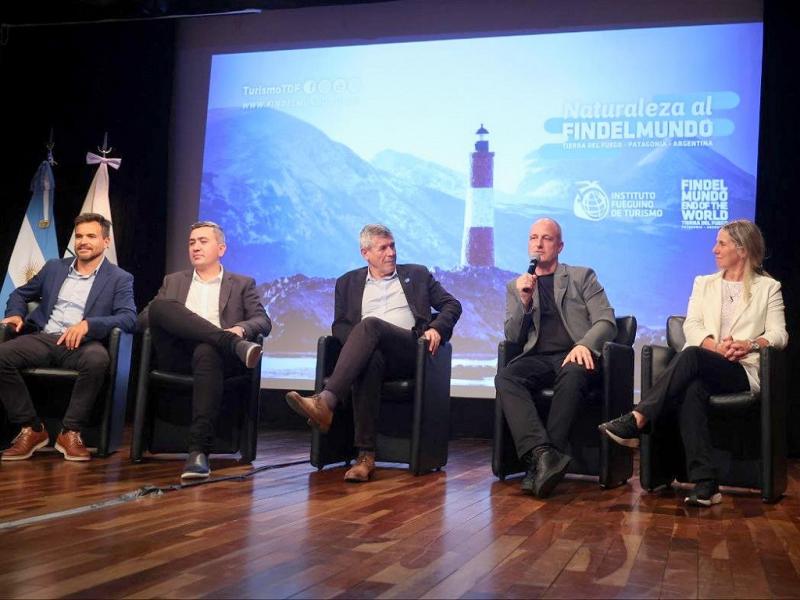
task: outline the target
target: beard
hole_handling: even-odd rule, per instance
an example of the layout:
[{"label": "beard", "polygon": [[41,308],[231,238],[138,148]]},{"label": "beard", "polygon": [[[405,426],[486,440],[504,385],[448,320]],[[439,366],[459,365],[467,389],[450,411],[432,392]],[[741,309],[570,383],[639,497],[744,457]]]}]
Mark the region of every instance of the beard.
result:
[{"label": "beard", "polygon": [[90,262],[98,257],[102,255],[105,249],[103,248],[96,249],[92,248],[83,249],[89,251],[88,255],[82,255],[78,253],[77,248],[75,253],[78,260],[84,262]]}]

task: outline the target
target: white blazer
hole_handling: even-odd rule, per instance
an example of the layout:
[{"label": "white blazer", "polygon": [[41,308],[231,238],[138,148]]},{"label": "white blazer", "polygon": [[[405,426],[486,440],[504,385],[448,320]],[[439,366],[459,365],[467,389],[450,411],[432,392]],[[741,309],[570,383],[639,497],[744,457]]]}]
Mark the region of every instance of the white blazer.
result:
[{"label": "white blazer", "polygon": [[[773,278],[754,274],[751,284],[751,296],[749,301],[740,303],[734,316],[730,334],[735,340],[744,340],[762,338],[766,339],[770,345],[780,349],[786,346],[788,339],[785,323],[784,307],[781,290],[781,284]],[[722,297],[722,271],[714,274],[696,277],[688,304],[687,313],[683,328],[686,340],[686,346],[700,346],[705,338],[710,336],[716,341],[720,341],[721,331]],[[759,388],[758,374],[759,360],[759,353],[753,351],[740,360],[749,375],[752,391],[757,392]]]}]

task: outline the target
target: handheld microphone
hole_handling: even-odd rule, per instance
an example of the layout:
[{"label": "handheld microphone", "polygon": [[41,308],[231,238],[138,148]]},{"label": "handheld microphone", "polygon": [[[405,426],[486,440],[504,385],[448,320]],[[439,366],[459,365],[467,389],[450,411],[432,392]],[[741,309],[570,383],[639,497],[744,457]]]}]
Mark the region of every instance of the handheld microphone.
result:
[{"label": "handheld microphone", "polygon": [[[541,257],[537,254],[531,256],[527,272],[530,275],[534,275],[535,271]],[[531,293],[532,288],[523,288],[524,293]]]},{"label": "handheld microphone", "polygon": [[538,264],[539,260],[539,256],[538,254],[534,254],[531,258],[527,272],[528,274],[533,275],[535,274],[535,270]]}]

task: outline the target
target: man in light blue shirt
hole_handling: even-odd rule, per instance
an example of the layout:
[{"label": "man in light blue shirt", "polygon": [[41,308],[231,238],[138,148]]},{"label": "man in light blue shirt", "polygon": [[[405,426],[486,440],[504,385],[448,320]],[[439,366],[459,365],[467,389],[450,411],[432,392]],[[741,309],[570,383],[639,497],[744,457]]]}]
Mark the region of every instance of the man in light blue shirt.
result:
[{"label": "man in light blue shirt", "polygon": [[[75,218],[75,259],[52,259],[27,283],[11,292],[2,324],[6,329],[4,339],[20,332],[25,324],[35,332],[0,343],[0,399],[11,423],[20,427],[20,432],[2,455],[2,461],[25,460],[49,442],[49,435],[37,414],[21,373],[24,368],[52,366],[76,370],[78,374],[55,446],[69,461],[88,461],[90,454],[81,437],[81,431],[88,423],[93,407],[104,381],[110,359],[104,342],[112,328],[117,327],[127,332],[133,331],[136,321],[132,275],[106,260],[104,254],[109,244],[111,223],[100,214],[86,213]],[[39,306],[28,315],[28,302],[40,302]]]},{"label": "man in light blue shirt", "polygon": [[101,257],[101,261],[96,268],[87,274],[83,274],[76,269],[77,259],[69,266],[67,278],[62,285],[55,305],[48,321],[44,329],[44,333],[53,335],[62,333],[73,325],[82,321],[87,299],[99,269],[105,257]]},{"label": "man in light blue shirt", "polygon": [[390,275],[384,278],[373,276],[368,269],[362,302],[362,319],[369,317],[379,318],[405,330],[412,330],[415,325],[415,319],[402,288],[398,274],[396,270]]},{"label": "man in light blue shirt", "polygon": [[359,238],[361,255],[368,265],[345,274],[336,280],[332,334],[341,341],[342,348],[335,367],[324,388],[320,393],[305,398],[295,391],[287,393],[286,399],[292,409],[308,419],[309,424],[325,434],[332,423],[334,410],[339,401],[351,392],[354,420],[354,444],[359,450],[357,464],[344,473],[347,482],[365,482],[370,480],[375,469],[377,422],[381,400],[381,386],[384,378],[410,377],[414,372],[417,340],[425,337],[430,352],[434,355],[440,344],[448,341],[462,311],[461,303],[445,290],[424,265],[398,264],[394,238],[390,230],[382,224],[368,224],[362,228]]}]

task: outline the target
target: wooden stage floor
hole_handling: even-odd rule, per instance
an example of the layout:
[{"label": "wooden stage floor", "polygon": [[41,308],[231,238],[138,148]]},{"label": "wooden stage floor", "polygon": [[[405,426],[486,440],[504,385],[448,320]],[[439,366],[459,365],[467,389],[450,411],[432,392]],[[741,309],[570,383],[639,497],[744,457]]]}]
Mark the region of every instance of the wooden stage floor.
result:
[{"label": "wooden stage floor", "polygon": [[[345,484],[341,467],[318,472],[307,463],[266,470],[245,479],[174,490],[92,510],[7,528],[9,523],[111,500],[146,485],[177,485],[182,460],[151,460],[141,465],[130,465],[126,451],[87,464],[67,463],[55,454],[37,454],[29,462],[0,464],[0,597],[152,598],[415,597],[442,598],[537,597],[736,598],[800,597],[800,462],[791,461],[788,495],[777,505],[763,505],[757,492],[726,493],[722,504],[706,510],[684,507],[682,494],[671,490],[653,496],[642,491],[637,478],[620,488],[604,492],[592,481],[568,479],[544,502],[519,493],[519,478],[498,482],[490,473],[490,443],[485,440],[452,441],[449,462],[444,471],[415,478],[398,465],[380,469],[376,480],[368,484]],[[309,437],[306,432],[262,432],[256,467],[307,460]],[[250,470],[229,459],[212,460],[213,477],[242,474]]]}]

